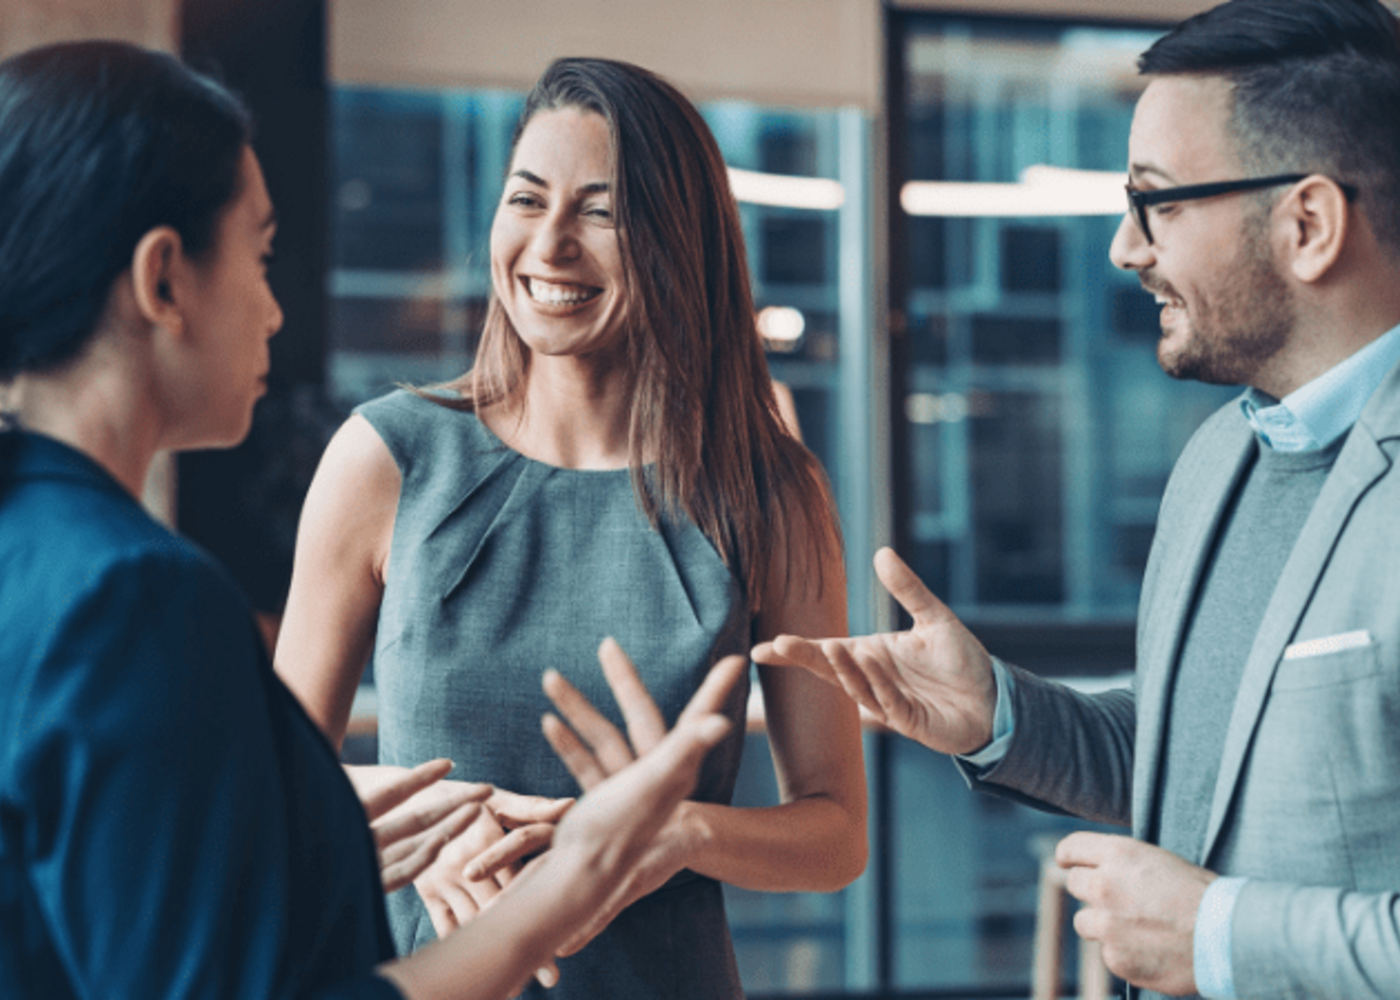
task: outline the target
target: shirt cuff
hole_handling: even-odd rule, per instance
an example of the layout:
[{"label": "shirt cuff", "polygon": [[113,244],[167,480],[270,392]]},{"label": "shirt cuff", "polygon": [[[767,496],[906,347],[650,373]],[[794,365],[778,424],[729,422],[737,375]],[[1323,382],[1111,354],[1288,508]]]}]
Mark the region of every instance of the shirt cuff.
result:
[{"label": "shirt cuff", "polygon": [[988,769],[1002,760],[1009,746],[1014,728],[1014,712],[1012,706],[1012,695],[1014,691],[1014,681],[1009,671],[997,657],[991,657],[996,687],[996,706],[994,712],[992,741],[985,747],[973,754],[959,755],[959,759],[975,768]]},{"label": "shirt cuff", "polygon": [[1207,1000],[1236,1000],[1231,961],[1231,922],[1234,908],[1241,890],[1247,880],[1243,878],[1221,877],[1210,883],[1199,905],[1193,939],[1193,969],[1198,993]]}]

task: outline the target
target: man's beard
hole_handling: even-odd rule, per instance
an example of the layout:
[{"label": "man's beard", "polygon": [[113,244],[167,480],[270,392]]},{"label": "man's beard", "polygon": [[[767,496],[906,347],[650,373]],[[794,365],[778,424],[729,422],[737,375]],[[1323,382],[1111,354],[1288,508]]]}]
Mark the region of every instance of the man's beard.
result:
[{"label": "man's beard", "polygon": [[[1170,377],[1224,385],[1254,384],[1260,371],[1287,345],[1295,325],[1295,312],[1289,288],[1270,260],[1262,233],[1255,232],[1244,242],[1238,259],[1225,272],[1232,275],[1221,283],[1219,293],[1203,304],[1198,302],[1199,316],[1180,318],[1189,325],[1185,342],[1175,352],[1166,350],[1168,335],[1164,332],[1157,351],[1158,363]],[[1178,299],[1168,286],[1158,285],[1158,289]],[[1151,275],[1144,275],[1143,286],[1150,287]]]}]

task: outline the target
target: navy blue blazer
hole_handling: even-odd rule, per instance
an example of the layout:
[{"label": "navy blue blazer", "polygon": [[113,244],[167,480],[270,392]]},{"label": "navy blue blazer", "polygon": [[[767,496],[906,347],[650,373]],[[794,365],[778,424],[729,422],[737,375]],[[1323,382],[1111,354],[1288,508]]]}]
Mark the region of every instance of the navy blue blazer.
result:
[{"label": "navy blue blazer", "polygon": [[370,970],[393,954],[374,848],[363,810],[328,744],[274,674],[239,590],[207,556],[155,523],[115,481],[87,457],[43,436],[0,432],[0,995],[10,1000],[84,997],[395,998],[398,991]]}]

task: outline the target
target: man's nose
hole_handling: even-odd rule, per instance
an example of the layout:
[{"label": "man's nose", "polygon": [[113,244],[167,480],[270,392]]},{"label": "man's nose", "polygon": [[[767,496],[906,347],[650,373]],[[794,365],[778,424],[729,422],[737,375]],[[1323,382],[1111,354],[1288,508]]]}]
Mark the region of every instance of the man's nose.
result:
[{"label": "man's nose", "polygon": [[1111,262],[1120,269],[1138,271],[1150,265],[1153,261],[1153,249],[1140,227],[1130,213],[1124,213],[1109,250]]}]

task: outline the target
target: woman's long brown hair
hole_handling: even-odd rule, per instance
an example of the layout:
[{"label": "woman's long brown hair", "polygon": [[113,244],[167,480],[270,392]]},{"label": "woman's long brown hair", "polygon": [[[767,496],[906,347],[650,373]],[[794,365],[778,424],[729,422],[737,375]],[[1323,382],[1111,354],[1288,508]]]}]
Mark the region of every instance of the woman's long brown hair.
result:
[{"label": "woman's long brown hair", "polygon": [[[625,273],[628,277],[625,352],[633,382],[628,451],[638,505],[652,523],[682,514],[694,521],[745,587],[750,606],[757,611],[767,587],[776,542],[783,542],[785,581],[810,574],[820,581],[822,553],[839,552],[839,528],[818,462],[781,422],[757,327],[742,232],[724,161],[708,128],[693,105],[665,80],[640,67],[612,60],[571,58],[554,61],[529,94],[511,144],[513,150],[530,118],[540,112],[572,107],[597,113],[608,123],[614,155],[613,204]],[[474,367],[459,378],[420,393],[455,409],[479,410],[511,397],[528,375],[529,355],[493,290]],[[797,523],[807,530],[799,536],[791,532]]]}]

